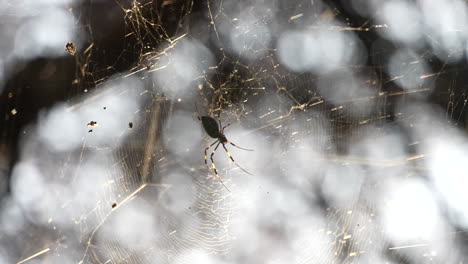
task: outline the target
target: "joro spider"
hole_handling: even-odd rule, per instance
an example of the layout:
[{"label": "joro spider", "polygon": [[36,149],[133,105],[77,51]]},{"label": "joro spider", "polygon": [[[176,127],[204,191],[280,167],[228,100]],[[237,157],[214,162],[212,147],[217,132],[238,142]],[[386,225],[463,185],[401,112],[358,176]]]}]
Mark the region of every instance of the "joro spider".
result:
[{"label": "joro spider", "polygon": [[[235,165],[246,173],[252,175],[244,169],[238,165],[226,147],[225,144],[229,143],[233,146],[243,150],[249,151],[253,151],[253,150],[240,147],[228,140],[224,134],[224,129],[232,124],[225,125],[227,126],[222,127],[220,119],[219,122],[219,126],[215,119],[209,116],[198,116],[198,118],[201,122],[205,131],[211,138],[215,139],[217,140],[204,149],[204,155],[205,165],[208,166],[207,161],[207,151],[213,146],[217,143],[213,151],[210,156],[212,167],[216,176],[226,189],[230,192],[229,188],[225,185],[223,181],[219,175],[217,170],[215,164],[213,157],[218,148],[221,143],[225,151],[231,160]],[[220,129],[218,128],[223,127]]]}]

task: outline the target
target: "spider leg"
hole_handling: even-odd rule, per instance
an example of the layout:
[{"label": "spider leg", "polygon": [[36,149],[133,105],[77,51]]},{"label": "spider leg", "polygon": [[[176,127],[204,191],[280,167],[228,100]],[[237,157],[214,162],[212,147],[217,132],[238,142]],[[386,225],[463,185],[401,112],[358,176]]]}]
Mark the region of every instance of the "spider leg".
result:
[{"label": "spider leg", "polygon": [[236,145],[230,141],[227,142],[232,145],[233,145],[233,146],[243,150],[249,151],[253,151],[253,150],[240,147]]},{"label": "spider leg", "polygon": [[224,133],[224,129],[230,126],[231,124],[231,123],[227,125],[223,127],[222,126],[221,133]]},{"label": "spider leg", "polygon": [[219,175],[215,165],[213,157],[215,153],[221,142],[218,142],[218,143],[215,148],[211,154],[210,159],[212,163],[212,167],[214,171],[216,178],[220,179],[219,180],[226,189],[230,192],[229,188],[225,185],[223,181]]},{"label": "spider leg", "polygon": [[218,112],[218,116],[217,114],[218,119],[219,127],[222,127],[221,120],[221,116],[220,118],[221,112],[221,107],[219,111]]},{"label": "spider leg", "polygon": [[246,173],[250,175],[253,175],[238,165],[233,158],[231,154],[227,149],[224,143],[222,144],[224,149],[231,160],[235,165]]},{"label": "spider leg", "polygon": [[197,117],[199,121],[200,120],[201,122],[200,114],[198,110],[197,104],[195,100],[194,102],[197,113]]},{"label": "spider leg", "polygon": [[208,149],[209,149],[219,141],[220,140],[217,140],[209,146],[205,148],[204,153],[205,166],[206,164],[207,166],[207,153]]}]

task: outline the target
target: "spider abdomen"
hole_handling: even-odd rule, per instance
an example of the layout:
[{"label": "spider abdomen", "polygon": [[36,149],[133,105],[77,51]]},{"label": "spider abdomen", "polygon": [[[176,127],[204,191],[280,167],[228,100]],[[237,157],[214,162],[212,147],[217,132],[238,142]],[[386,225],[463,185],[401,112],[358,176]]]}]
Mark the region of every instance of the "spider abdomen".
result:
[{"label": "spider abdomen", "polygon": [[220,134],[220,132],[218,124],[216,121],[216,120],[209,116],[201,116],[201,120],[203,127],[205,131],[210,137],[215,138],[219,138]]}]

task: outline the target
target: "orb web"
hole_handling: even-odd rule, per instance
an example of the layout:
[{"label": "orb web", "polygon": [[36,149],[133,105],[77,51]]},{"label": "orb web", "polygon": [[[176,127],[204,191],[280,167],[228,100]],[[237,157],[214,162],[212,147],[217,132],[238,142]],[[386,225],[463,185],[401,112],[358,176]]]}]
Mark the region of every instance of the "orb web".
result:
[{"label": "orb web", "polygon": [[[452,60],[433,62],[459,50],[443,50],[457,45],[440,45],[427,36],[427,45],[414,45],[414,41],[392,41],[391,34],[399,36],[397,27],[388,32],[386,21],[392,14],[358,24],[351,21],[344,11],[349,10],[324,1],[164,1],[116,2],[126,31],[118,60],[94,65],[93,55],[100,52],[100,43],[91,41],[76,53],[76,78],[69,92],[69,101],[43,113],[39,126],[23,138],[22,163],[13,174],[13,203],[2,203],[3,209],[13,215],[18,206],[31,224],[13,223],[7,219],[9,230],[27,230],[35,235],[33,241],[13,250],[21,263],[40,259],[54,263],[236,263],[421,263],[430,260],[463,260],[462,248],[446,246],[456,244],[456,228],[465,228],[463,209],[455,208],[454,219],[444,220],[443,205],[435,204],[430,216],[436,216],[436,232],[421,239],[417,236],[402,241],[393,238],[399,227],[388,229],[388,219],[402,216],[391,206],[399,201],[390,192],[409,178],[428,181],[415,189],[424,189],[432,183],[435,194],[440,174],[432,175],[424,155],[431,154],[431,143],[439,135],[424,132],[428,129],[449,130],[450,138],[465,142],[464,135],[454,127],[463,122],[461,114],[466,104],[464,89],[459,96],[452,83],[459,70],[451,68]],[[238,163],[253,175],[246,174],[232,164],[221,146],[213,156],[220,175],[231,191],[227,191],[204,162],[203,149],[214,141],[207,137],[196,117],[208,115],[230,125],[225,131],[226,137],[235,144],[255,151],[249,152],[226,145]],[[444,110],[425,111],[426,100],[441,100],[445,95],[449,98]],[[62,126],[78,131],[57,136],[54,128]],[[441,188],[442,199],[452,200]],[[20,199],[32,192],[31,199]],[[61,125],[60,118],[68,119]],[[417,20],[432,26],[436,24]]]}]

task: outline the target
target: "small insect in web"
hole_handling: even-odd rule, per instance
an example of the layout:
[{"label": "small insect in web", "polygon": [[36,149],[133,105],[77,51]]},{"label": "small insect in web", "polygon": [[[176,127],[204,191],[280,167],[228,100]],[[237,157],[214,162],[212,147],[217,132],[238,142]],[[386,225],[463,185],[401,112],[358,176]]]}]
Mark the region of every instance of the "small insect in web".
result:
[{"label": "small insect in web", "polygon": [[246,173],[252,175],[244,169],[238,165],[226,147],[225,144],[229,143],[233,146],[243,150],[250,151],[254,150],[247,149],[240,147],[228,140],[224,134],[224,129],[232,124],[225,125],[227,126],[222,127],[220,119],[219,122],[219,126],[215,119],[209,116],[198,116],[198,118],[201,122],[205,131],[211,138],[216,139],[210,146],[206,147],[204,151],[204,155],[205,165],[208,166],[207,161],[207,151],[216,144],[214,149],[210,156],[212,167],[216,176],[226,189],[230,192],[229,188],[225,185],[223,181],[219,175],[215,165],[214,159],[213,157],[218,148],[221,143],[225,151],[231,160],[235,165]]}]

